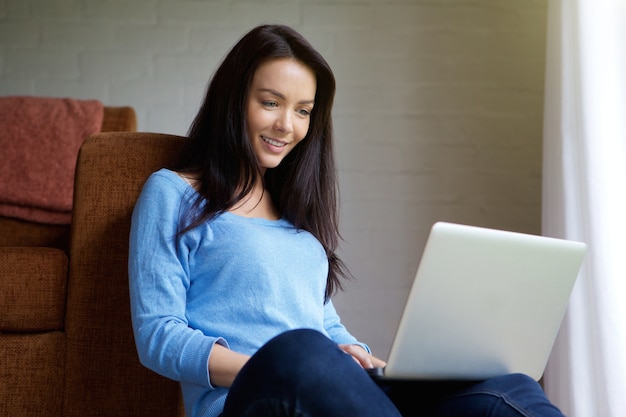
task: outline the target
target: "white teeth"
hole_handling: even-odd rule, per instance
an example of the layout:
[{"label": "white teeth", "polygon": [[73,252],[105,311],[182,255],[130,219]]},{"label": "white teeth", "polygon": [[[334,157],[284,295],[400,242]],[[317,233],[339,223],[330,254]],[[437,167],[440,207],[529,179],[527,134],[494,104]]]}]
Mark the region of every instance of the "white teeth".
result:
[{"label": "white teeth", "polygon": [[282,147],[286,145],[285,143],[279,142],[272,139],[268,138],[264,136],[261,136],[264,141],[273,146],[280,147]]}]

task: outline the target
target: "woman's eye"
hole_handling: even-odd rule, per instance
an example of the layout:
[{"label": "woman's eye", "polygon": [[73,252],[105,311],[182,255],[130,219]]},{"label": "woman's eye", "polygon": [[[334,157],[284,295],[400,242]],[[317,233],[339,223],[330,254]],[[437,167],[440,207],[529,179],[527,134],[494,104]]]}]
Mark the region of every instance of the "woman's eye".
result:
[{"label": "woman's eye", "polygon": [[308,116],[310,115],[310,111],[307,109],[299,109],[297,112],[302,116]]},{"label": "woman's eye", "polygon": [[263,106],[273,108],[273,107],[277,107],[277,103],[274,101],[264,101],[262,102]]}]

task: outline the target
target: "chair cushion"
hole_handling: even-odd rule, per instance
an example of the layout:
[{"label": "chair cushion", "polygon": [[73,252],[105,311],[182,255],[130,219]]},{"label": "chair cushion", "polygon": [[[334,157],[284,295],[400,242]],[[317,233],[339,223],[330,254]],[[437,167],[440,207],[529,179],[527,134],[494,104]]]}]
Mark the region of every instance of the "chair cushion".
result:
[{"label": "chair cushion", "polygon": [[63,332],[54,331],[48,332],[13,334],[0,334],[0,416],[62,416],[65,358],[65,336]]},{"label": "chair cushion", "polygon": [[25,332],[59,330],[63,329],[65,311],[68,270],[68,257],[62,250],[52,248],[34,247],[0,247],[0,332]]}]

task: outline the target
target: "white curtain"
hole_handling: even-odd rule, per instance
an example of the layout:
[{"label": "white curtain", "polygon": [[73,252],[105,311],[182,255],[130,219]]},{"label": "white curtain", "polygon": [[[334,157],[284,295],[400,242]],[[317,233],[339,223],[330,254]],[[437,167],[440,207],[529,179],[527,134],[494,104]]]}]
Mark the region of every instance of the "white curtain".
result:
[{"label": "white curtain", "polygon": [[543,233],[549,236],[585,241],[588,245],[587,256],[571,298],[570,305],[546,371],[545,386],[548,396],[570,417],[626,417],[626,0],[548,0],[548,35],[544,129],[543,196]]}]

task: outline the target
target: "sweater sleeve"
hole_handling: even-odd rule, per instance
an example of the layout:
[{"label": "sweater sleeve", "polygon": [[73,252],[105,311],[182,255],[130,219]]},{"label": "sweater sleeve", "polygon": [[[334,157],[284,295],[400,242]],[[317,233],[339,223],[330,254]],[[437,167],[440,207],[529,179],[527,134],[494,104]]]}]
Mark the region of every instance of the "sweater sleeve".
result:
[{"label": "sweater sleeve", "polygon": [[130,236],[129,263],[129,279],[132,322],[136,346],[141,363],[150,369],[169,378],[211,388],[208,361],[211,350],[215,343],[228,346],[222,338],[205,336],[201,331],[190,328],[186,316],[186,295],[190,282],[186,261],[187,257],[184,246],[176,236],[181,205],[185,192],[181,185],[176,184],[168,177],[156,173],[149,178],[144,186],[133,211]]},{"label": "sweater sleeve", "polygon": [[324,327],[330,338],[338,344],[355,344],[360,346],[369,353],[371,353],[370,347],[359,341],[352,335],[348,331],[342,323],[341,323],[339,315],[337,313],[330,299],[324,306]]}]

